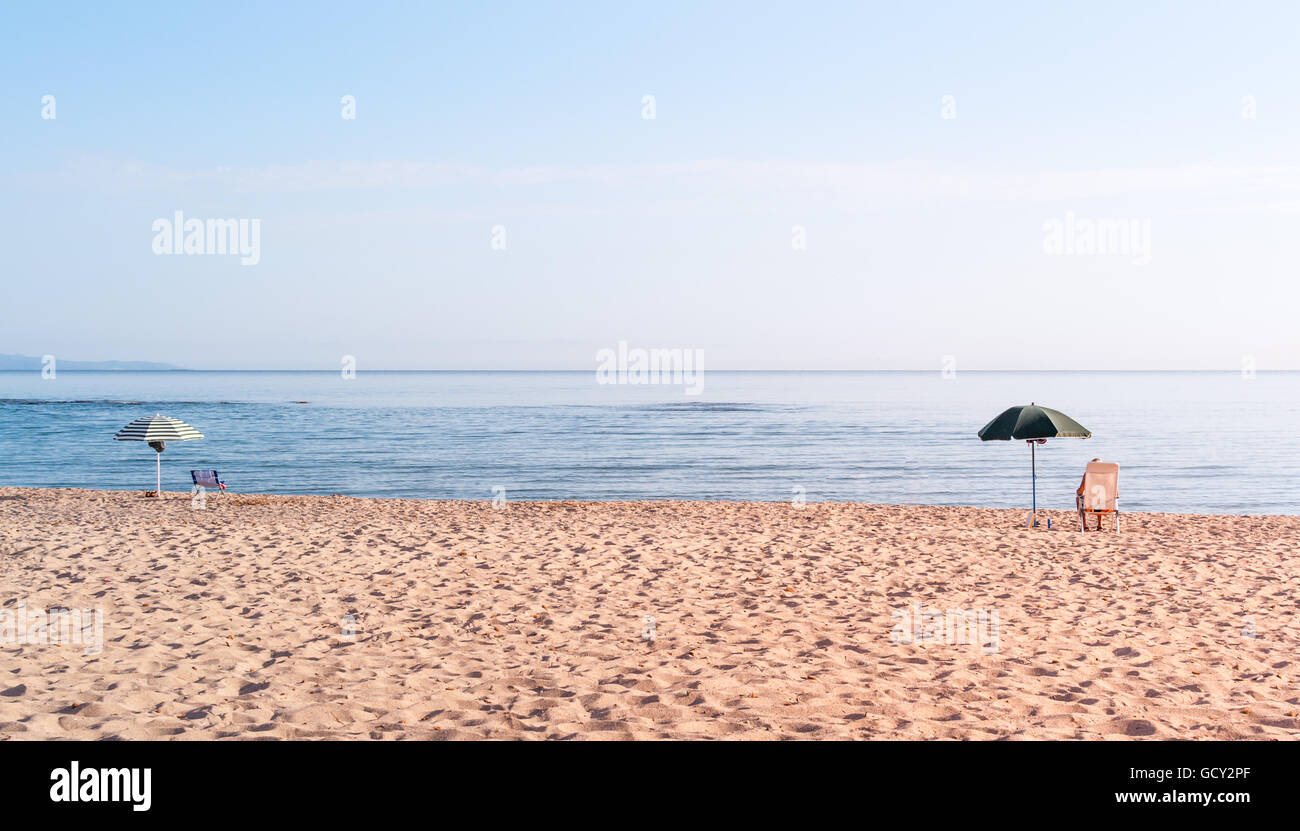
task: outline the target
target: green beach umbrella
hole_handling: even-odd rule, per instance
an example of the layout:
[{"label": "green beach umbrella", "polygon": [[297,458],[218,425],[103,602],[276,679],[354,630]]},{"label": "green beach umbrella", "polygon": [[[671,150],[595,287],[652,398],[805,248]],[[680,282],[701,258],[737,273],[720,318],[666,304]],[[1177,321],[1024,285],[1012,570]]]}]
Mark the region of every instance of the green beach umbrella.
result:
[{"label": "green beach umbrella", "polygon": [[1089,438],[1093,433],[1073,419],[1058,411],[1031,403],[1027,406],[1022,405],[1009,408],[997,416],[977,433],[981,441],[1002,440],[1025,440],[1031,448],[1032,492],[1033,505],[1027,525],[1036,526],[1036,455],[1035,446],[1051,438]]},{"label": "green beach umbrella", "polygon": [[157,494],[161,497],[161,454],[164,450],[166,441],[185,441],[205,438],[196,429],[181,420],[158,415],[139,418],[124,427],[115,434],[114,440],[146,441],[157,453]]}]

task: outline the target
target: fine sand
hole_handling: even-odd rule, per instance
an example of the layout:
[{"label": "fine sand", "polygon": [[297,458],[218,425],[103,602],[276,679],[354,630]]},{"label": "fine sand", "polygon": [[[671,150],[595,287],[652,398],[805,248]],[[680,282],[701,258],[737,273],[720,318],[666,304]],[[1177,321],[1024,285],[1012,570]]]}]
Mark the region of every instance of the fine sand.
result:
[{"label": "fine sand", "polygon": [[[1026,530],[1023,511],[875,505],[675,502],[603,503],[487,503],[226,495],[193,509],[189,493],[148,500],[136,492],[0,489],[0,739],[536,738],[1287,739],[1300,737],[1298,517],[1126,515],[1123,533],[1079,533],[1071,513],[1052,512],[1053,529]],[[103,652],[13,632],[20,605],[26,614],[56,607],[103,610]],[[996,652],[973,642],[965,623],[940,633],[929,618],[905,622],[918,609],[966,613],[983,639],[996,612]]]}]

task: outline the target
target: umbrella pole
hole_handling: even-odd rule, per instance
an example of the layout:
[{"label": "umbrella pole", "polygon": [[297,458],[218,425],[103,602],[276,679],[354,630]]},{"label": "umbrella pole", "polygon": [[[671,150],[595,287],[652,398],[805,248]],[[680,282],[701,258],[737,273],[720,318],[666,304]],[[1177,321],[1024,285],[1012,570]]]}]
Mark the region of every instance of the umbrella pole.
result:
[{"label": "umbrella pole", "polygon": [[156,492],[157,496],[161,498],[160,476],[161,460],[161,454],[159,451],[156,455],[157,466],[156,477],[157,475]]},{"label": "umbrella pole", "polygon": [[1036,510],[1036,442],[1029,440],[1029,444],[1031,448],[1031,470],[1032,492],[1032,505],[1030,517],[1027,523],[1027,527],[1037,527]]}]

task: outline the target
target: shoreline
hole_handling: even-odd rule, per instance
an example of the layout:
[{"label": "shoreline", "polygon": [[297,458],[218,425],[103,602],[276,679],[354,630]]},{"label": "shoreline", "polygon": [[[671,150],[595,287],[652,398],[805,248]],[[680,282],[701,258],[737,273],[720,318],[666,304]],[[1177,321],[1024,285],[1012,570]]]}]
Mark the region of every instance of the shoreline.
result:
[{"label": "shoreline", "polygon": [[[599,506],[679,505],[785,506],[794,511],[806,510],[815,506],[851,506],[863,508],[981,511],[1028,515],[1029,507],[1006,508],[974,505],[940,505],[925,503],[897,503],[823,500],[805,502],[801,508],[795,508],[790,500],[703,500],[699,499],[555,500],[507,499],[504,505]],[[421,497],[357,496],[342,494],[299,494],[239,492],[231,490],[219,495],[209,489],[206,496],[211,499],[230,499],[245,505],[258,500],[354,500],[360,502],[435,504],[471,506],[492,506],[494,499],[446,499]],[[76,487],[47,487],[0,485],[0,497],[28,493],[110,494],[132,496],[152,503],[156,498],[143,495],[152,492],[144,489],[129,490]],[[1300,520],[1300,514],[1278,514],[1124,511],[1122,515],[1126,524],[1129,518],[1290,519]],[[1051,517],[1054,531],[1064,522],[1067,526],[1061,530],[1077,530],[1077,514],[1074,509],[1040,508],[1038,514]],[[173,491],[163,490],[163,500],[190,500],[193,491]]]},{"label": "shoreline", "polygon": [[214,494],[196,510],[187,491],[146,499],[141,492],[1,487],[0,500],[0,641],[7,613],[99,612],[101,651],[31,638],[0,642],[0,739],[664,738],[1019,739],[1300,739],[1295,653],[1300,652],[1300,582],[1295,569],[1300,517],[1125,513],[1124,532],[1078,533],[1072,511],[1048,511],[1054,528],[1024,529],[1025,510],[851,503],[683,502],[511,502]]}]

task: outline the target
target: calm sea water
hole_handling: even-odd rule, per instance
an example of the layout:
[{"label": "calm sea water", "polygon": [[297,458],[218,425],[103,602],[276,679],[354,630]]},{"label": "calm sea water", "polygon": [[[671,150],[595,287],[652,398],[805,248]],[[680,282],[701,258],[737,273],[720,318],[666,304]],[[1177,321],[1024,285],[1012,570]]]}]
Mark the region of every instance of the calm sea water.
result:
[{"label": "calm sea water", "polygon": [[936,372],[708,372],[701,396],[686,396],[682,387],[597,385],[594,372],[366,372],[346,381],[336,372],[63,372],[48,380],[33,372],[0,372],[0,485],[153,489],[155,454],[142,443],[112,441],[113,433],[132,419],[157,412],[187,420],[208,437],[201,441],[169,444],[163,458],[163,487],[189,491],[191,468],[217,468],[234,491],[489,500],[500,487],[508,500],[718,499],[788,501],[800,492],[809,500],[1022,507],[1030,502],[1030,454],[1024,442],[979,442],[975,432],[1007,406],[1033,401],[1064,411],[1092,430],[1094,438],[1054,440],[1038,448],[1039,505],[1068,509],[1083,466],[1093,456],[1120,462],[1122,507],[1144,511],[1300,514],[1300,373],[1149,373],[964,372],[946,380]]}]

